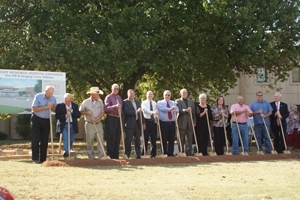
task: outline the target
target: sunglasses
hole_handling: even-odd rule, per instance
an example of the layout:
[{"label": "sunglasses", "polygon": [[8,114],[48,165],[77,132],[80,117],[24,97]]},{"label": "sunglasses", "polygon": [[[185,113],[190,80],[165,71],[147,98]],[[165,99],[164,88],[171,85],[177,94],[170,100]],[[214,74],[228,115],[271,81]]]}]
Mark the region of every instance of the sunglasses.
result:
[{"label": "sunglasses", "polygon": [[256,95],[259,96],[264,96],[262,95]]},{"label": "sunglasses", "polygon": [[112,90],[119,90],[119,88],[115,88]]},{"label": "sunglasses", "polygon": [[165,96],[172,96],[169,94],[165,94]]}]

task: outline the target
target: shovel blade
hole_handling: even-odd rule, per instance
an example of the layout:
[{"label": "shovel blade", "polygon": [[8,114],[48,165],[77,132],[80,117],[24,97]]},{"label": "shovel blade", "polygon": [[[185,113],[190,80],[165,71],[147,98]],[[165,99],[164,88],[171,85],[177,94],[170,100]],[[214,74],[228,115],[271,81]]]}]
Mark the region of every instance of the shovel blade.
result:
[{"label": "shovel blade", "polygon": [[284,154],[290,154],[292,153],[288,150],[283,151]]},{"label": "shovel blade", "polygon": [[202,153],[196,153],[193,155],[198,156],[203,156]]}]

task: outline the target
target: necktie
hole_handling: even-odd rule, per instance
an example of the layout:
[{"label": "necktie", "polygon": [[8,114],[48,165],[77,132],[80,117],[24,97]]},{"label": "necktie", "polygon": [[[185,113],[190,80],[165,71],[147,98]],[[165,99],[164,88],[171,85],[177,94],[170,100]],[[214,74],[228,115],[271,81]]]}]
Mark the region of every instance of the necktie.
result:
[{"label": "necktie", "polygon": [[[279,103],[277,101],[276,104],[277,111],[279,111]],[[277,125],[280,126],[280,120],[277,116]]]},{"label": "necktie", "polygon": [[[168,119],[171,120],[172,120],[172,114],[170,110],[168,113]],[[169,102],[167,100],[167,107],[170,108]]]},{"label": "necktie", "polygon": [[[152,101],[150,101],[150,111],[153,111],[153,108]],[[155,121],[154,120],[154,117],[152,113],[151,115],[151,120]]]},{"label": "necktie", "polygon": [[[131,100],[131,102],[136,112],[137,108],[136,105],[134,101],[135,100]],[[136,113],[136,120],[138,120],[138,115]]]}]

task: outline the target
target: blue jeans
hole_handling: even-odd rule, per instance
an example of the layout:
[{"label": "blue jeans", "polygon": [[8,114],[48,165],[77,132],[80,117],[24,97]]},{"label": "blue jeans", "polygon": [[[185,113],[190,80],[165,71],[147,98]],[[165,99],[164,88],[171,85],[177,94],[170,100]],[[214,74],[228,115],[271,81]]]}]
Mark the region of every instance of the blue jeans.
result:
[{"label": "blue jeans", "polygon": [[241,134],[244,150],[244,152],[248,152],[248,127],[247,123],[243,124],[232,123],[232,127],[231,125],[232,131],[232,153],[233,155],[237,155],[238,153],[239,135],[237,126],[239,126],[239,129]]},{"label": "blue jeans", "polygon": [[[262,151],[262,140],[264,140],[265,147],[266,151],[266,154],[270,154],[271,153],[270,149],[271,145],[269,137],[266,129],[264,125],[265,124],[258,124],[254,126],[255,134],[258,144],[259,148],[259,151]],[[270,130],[269,125],[267,125],[268,131]]]},{"label": "blue jeans", "polygon": [[[69,153],[68,150],[68,124],[66,123],[63,130],[62,134],[63,138],[63,145],[65,153]],[[74,130],[72,124],[70,124],[70,148],[71,150],[75,137],[75,135]]]}]

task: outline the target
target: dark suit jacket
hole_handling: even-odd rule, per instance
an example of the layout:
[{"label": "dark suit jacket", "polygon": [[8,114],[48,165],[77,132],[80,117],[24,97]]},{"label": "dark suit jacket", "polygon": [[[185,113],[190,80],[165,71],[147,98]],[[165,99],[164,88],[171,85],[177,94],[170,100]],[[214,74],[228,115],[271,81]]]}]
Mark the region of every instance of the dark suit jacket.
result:
[{"label": "dark suit jacket", "polygon": [[[129,99],[125,99],[124,101],[123,99],[123,104],[124,120],[124,124],[125,128],[135,128],[136,124],[136,111],[133,106],[130,100]],[[140,129],[140,121],[141,119],[144,125],[145,122],[144,118],[142,113],[142,120],[140,117],[140,113],[138,113],[138,118],[139,122],[138,125]],[[135,100],[134,99],[137,109],[140,108],[141,108],[141,103],[139,101]]]},{"label": "dark suit jacket", "polygon": [[[60,123],[60,128],[61,132],[62,132],[64,128],[67,123],[66,122],[66,116],[65,116],[67,112],[65,103],[59,103],[61,104],[57,104],[56,111],[56,115],[55,113],[56,119],[58,119]],[[78,125],[77,118],[80,118],[81,114],[79,111],[78,106],[78,105],[72,102],[72,108],[73,112],[71,113],[72,119],[72,123],[74,130],[75,133],[78,133]]]},{"label": "dark suit jacket", "polygon": [[182,129],[186,129],[187,125],[188,125],[190,130],[192,130],[192,125],[190,121],[190,114],[187,112],[185,112],[182,110],[188,108],[186,107],[191,107],[192,111],[192,113],[193,123],[196,124],[195,109],[195,104],[191,99],[187,99],[188,103],[188,106],[187,106],[182,98],[180,98],[175,101],[179,109],[178,124],[179,128]]},{"label": "dark suit jacket", "polygon": [[[280,113],[282,116],[281,122],[283,127],[284,133],[286,130],[286,119],[289,115],[288,107],[286,103],[280,102],[280,107],[279,109]],[[277,111],[276,105],[275,102],[271,102],[270,104],[273,110],[272,111],[272,115],[270,116],[271,122],[271,128],[273,132],[276,130],[278,131],[278,127],[280,130],[280,126],[279,128],[277,124],[277,119],[275,115],[275,114]]]}]

